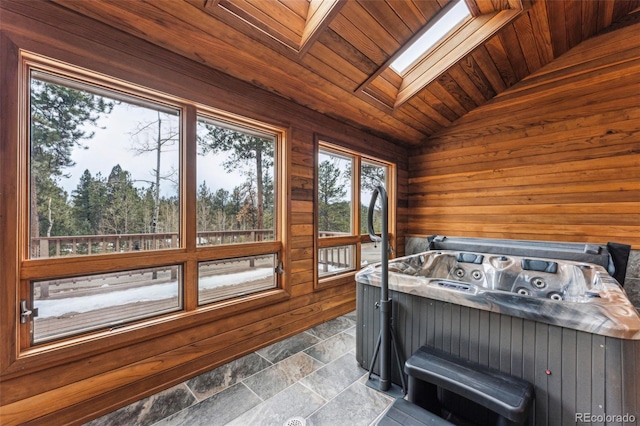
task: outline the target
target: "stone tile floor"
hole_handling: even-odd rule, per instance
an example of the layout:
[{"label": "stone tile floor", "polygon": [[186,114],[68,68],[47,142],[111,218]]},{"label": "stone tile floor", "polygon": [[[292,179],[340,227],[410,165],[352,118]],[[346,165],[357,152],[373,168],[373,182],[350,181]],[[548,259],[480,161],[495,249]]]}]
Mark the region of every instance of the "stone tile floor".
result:
[{"label": "stone tile floor", "polygon": [[144,399],[90,422],[84,426],[121,425],[162,426],[269,425],[280,426],[295,418],[303,418],[308,426],[371,425],[393,401],[391,397],[366,386],[367,372],[355,360],[355,312],[330,321],[212,370],[150,397]]}]

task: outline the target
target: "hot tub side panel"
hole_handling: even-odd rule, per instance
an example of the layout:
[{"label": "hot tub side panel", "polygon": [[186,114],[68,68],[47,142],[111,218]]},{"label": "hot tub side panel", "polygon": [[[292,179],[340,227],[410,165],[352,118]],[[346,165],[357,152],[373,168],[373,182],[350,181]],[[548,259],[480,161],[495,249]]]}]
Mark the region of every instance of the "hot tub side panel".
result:
[{"label": "hot tub side panel", "polygon": [[[476,309],[407,294],[391,291],[393,306],[392,326],[400,348],[401,357],[405,359],[425,344],[527,380],[534,385],[536,397],[530,420],[530,425],[570,425],[583,424],[638,425],[640,414],[640,341],[616,339]],[[375,306],[380,297],[380,288],[358,282],[357,297],[357,313],[356,354],[359,364],[368,369],[373,355],[379,331],[379,311]],[[587,415],[608,415],[610,421],[605,423],[576,421],[581,413],[585,419]],[[394,357],[392,370],[394,383],[400,383]],[[625,414],[636,418],[633,422],[619,422]]]}]

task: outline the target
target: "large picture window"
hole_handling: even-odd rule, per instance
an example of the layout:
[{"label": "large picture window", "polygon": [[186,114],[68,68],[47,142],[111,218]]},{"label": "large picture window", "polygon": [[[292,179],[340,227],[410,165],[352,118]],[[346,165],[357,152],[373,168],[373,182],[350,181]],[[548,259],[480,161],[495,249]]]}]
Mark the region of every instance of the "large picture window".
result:
[{"label": "large picture window", "polygon": [[156,102],[139,99],[33,69],[30,81],[30,251],[30,257],[37,258],[114,253],[142,250],[153,250],[179,247],[180,241],[178,230],[180,222],[179,195],[180,176],[179,171],[181,134],[179,109]]},{"label": "large picture window", "polygon": [[275,226],[275,202],[274,191],[276,139],[274,135],[263,133],[244,127],[233,126],[210,117],[198,116],[197,199],[197,211],[198,245],[201,246],[274,240]]},{"label": "large picture window", "polygon": [[[86,339],[104,337],[168,320],[179,321],[193,311],[211,312],[218,306],[242,305],[263,297],[283,297],[282,260],[283,141],[284,130],[158,92],[95,74],[24,52],[24,132],[20,186],[25,188],[20,201],[21,256],[19,293],[20,349],[64,341],[81,343]],[[190,133],[182,129],[197,129]]]},{"label": "large picture window", "polygon": [[[391,166],[387,163],[320,141],[318,152],[317,185],[317,224],[318,246],[317,260],[318,274],[320,280],[355,270],[365,265],[379,261],[381,256],[379,245],[374,244],[369,237],[366,223],[369,205],[374,189],[379,185],[390,191],[389,178]],[[380,204],[378,199],[374,213],[374,231],[379,232],[381,228],[381,215]]]},{"label": "large picture window", "polygon": [[353,169],[355,160],[353,156],[330,151],[325,149],[320,149],[318,156],[318,215],[319,237],[343,236],[352,234],[353,210]]}]

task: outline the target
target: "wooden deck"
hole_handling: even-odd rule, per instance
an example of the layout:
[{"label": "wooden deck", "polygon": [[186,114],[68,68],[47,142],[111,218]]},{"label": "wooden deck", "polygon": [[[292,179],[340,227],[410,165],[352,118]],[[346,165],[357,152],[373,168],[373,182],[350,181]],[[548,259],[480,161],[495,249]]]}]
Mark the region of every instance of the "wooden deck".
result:
[{"label": "wooden deck", "polygon": [[[182,299],[178,283],[179,267],[171,267],[147,269],[139,271],[129,271],[100,275],[48,281],[48,296],[42,297],[44,283],[34,284],[34,297],[36,301],[57,300],[72,304],[74,300],[79,301],[84,297],[100,295],[107,296],[116,292],[131,290],[165,284],[175,283],[178,295],[160,300],[145,300],[141,298],[135,302],[94,309],[84,312],[77,312],[71,304],[66,314],[44,318],[35,317],[33,328],[34,342],[42,342],[56,338],[108,327],[115,328],[134,321],[182,309]],[[275,287],[273,277],[259,280],[250,280],[246,282],[207,289],[202,289],[199,293],[199,299],[204,303],[231,298]],[[222,276],[254,270],[258,268],[273,268],[273,260],[270,256],[221,262],[200,268],[200,278],[206,278],[216,276]]]}]

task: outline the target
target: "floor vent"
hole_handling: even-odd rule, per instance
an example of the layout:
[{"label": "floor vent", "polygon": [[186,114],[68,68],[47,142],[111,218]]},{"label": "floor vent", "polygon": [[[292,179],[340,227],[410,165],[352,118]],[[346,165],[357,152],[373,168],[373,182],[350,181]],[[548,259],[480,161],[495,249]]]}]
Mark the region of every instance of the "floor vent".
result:
[{"label": "floor vent", "polygon": [[289,419],[285,422],[283,426],[304,426],[306,425],[306,421],[304,418],[300,417],[294,417]]}]

